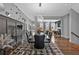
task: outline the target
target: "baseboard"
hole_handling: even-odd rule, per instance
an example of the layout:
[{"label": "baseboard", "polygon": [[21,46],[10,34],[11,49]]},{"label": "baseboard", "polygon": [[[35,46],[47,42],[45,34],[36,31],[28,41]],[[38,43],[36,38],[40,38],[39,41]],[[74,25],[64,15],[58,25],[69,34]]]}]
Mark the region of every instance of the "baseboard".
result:
[{"label": "baseboard", "polygon": [[67,36],[62,35],[60,36],[66,39],[69,39],[69,37]]},{"label": "baseboard", "polygon": [[71,43],[78,44],[79,46],[79,40],[78,39],[74,39],[77,41],[71,40]]}]

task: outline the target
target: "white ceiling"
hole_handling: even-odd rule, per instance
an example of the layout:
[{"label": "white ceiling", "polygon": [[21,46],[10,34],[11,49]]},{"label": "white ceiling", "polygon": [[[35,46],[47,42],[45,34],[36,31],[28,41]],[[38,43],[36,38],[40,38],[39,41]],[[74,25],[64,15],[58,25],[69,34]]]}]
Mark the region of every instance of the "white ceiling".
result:
[{"label": "white ceiling", "polygon": [[59,17],[63,16],[69,12],[71,8],[72,8],[77,11],[79,12],[79,4],[67,3],[42,3],[41,7],[39,7],[39,3],[15,3],[16,7],[17,5],[19,9],[23,11],[21,12],[24,12],[25,15],[29,15],[30,17],[34,18],[34,16],[40,16],[38,15],[45,16],[55,16],[56,18]]},{"label": "white ceiling", "polygon": [[28,13],[27,14],[36,16],[37,15],[50,16],[62,16],[68,12],[71,6],[71,4],[63,3],[42,3],[41,7],[39,7],[39,3],[15,3],[15,5],[17,5],[24,13]]}]

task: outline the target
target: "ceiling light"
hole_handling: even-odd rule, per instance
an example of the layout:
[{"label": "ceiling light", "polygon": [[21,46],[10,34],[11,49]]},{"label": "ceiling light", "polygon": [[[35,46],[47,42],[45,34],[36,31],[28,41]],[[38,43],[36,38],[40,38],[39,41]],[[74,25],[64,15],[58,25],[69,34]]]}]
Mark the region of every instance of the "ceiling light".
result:
[{"label": "ceiling light", "polygon": [[41,5],[43,4],[39,3],[39,7],[41,7]]}]

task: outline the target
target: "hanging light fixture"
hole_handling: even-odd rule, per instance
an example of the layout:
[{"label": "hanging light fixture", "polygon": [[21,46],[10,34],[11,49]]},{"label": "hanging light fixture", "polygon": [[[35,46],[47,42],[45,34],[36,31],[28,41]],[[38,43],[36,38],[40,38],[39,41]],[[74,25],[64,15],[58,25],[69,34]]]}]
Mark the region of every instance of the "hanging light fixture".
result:
[{"label": "hanging light fixture", "polygon": [[41,5],[43,4],[39,3],[39,7],[43,6]]}]

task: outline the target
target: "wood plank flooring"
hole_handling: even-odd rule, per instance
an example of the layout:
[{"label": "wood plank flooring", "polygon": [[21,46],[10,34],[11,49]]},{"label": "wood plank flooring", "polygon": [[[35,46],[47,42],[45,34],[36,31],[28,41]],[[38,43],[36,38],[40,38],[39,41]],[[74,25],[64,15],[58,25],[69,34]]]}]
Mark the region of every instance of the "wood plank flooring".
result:
[{"label": "wood plank flooring", "polygon": [[60,50],[61,50],[63,54],[68,55],[79,55],[79,45],[75,44],[69,42],[69,40],[61,37],[57,38],[55,38],[55,41]]}]

